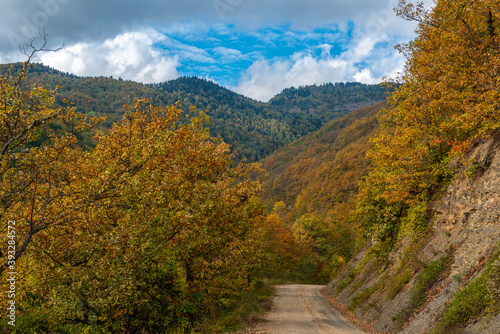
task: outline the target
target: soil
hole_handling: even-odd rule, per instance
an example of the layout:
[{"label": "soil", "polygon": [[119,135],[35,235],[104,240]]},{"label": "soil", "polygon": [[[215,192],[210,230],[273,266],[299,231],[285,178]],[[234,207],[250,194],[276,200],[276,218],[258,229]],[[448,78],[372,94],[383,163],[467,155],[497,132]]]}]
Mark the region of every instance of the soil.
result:
[{"label": "soil", "polygon": [[253,329],[246,333],[261,334],[361,334],[365,333],[352,324],[326,302],[320,294],[320,290],[324,286],[314,285],[284,285],[277,287],[277,292],[273,304],[273,309],[265,316],[265,322],[259,324]]}]

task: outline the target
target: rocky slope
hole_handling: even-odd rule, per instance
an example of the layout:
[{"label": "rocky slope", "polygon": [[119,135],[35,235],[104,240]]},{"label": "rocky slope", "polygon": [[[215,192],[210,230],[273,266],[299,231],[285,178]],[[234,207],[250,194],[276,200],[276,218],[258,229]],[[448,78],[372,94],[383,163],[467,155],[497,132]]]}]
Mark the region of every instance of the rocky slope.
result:
[{"label": "rocky slope", "polygon": [[451,162],[450,166],[456,176],[438,200],[433,203],[431,218],[428,223],[432,228],[420,235],[409,235],[399,242],[395,250],[391,253],[389,261],[384,263],[376,260],[377,244],[369,244],[327,288],[325,292],[331,299],[334,305],[362,322],[366,329],[378,333],[500,333],[499,297],[498,286],[500,271],[499,249],[500,231],[500,135],[498,132],[475,141],[463,158]]}]

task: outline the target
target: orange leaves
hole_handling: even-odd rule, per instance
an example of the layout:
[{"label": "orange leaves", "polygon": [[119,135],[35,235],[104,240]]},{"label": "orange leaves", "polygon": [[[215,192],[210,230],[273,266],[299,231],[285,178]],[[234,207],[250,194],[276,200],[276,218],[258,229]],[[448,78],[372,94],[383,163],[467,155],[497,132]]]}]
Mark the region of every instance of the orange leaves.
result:
[{"label": "orange leaves", "polygon": [[267,272],[265,275],[270,275],[276,277],[280,277],[295,268],[306,255],[311,255],[311,250],[310,245],[297,238],[296,233],[278,214],[270,214],[265,221],[265,225],[261,228],[264,234],[263,242],[264,252],[268,258],[266,262]]},{"label": "orange leaves", "polygon": [[[211,140],[203,125],[206,118],[202,113],[187,124],[177,124],[181,111],[177,107],[153,108],[140,99],[129,109],[122,123],[114,125],[111,131],[100,135],[97,147],[82,158],[81,180],[80,187],[92,204],[71,230],[83,232],[78,239],[67,239],[74,247],[58,250],[72,265],[85,254],[92,258],[92,266],[86,269],[80,266],[71,277],[72,287],[62,299],[68,299],[86,292],[88,303],[101,306],[110,322],[120,320],[135,307],[142,307],[135,298],[141,294],[141,286],[147,285],[149,275],[154,273],[155,264],[170,263],[176,267],[170,278],[187,296],[209,290],[208,298],[194,309],[214,304],[210,301],[220,293],[227,293],[228,285],[245,284],[250,269],[249,262],[257,244],[253,242],[252,230],[261,218],[261,209],[255,199],[260,190],[259,175],[263,172],[258,165],[241,163],[234,168],[227,144]],[[155,287],[151,294],[160,294],[172,299],[179,290]],[[133,281],[124,281],[129,275]],[[123,294],[125,299],[114,298]],[[141,298],[153,298],[147,294]],[[144,312],[153,312],[146,307]],[[118,273],[126,273],[124,278]],[[94,276],[101,277],[96,282]],[[103,290],[95,289],[100,285]]]},{"label": "orange leaves", "polygon": [[461,155],[468,149],[470,145],[470,141],[456,141],[452,143],[451,142],[451,147],[449,155],[452,156],[457,155]]},{"label": "orange leaves", "polygon": [[465,1],[438,0],[430,12],[425,12],[422,7],[412,5],[401,0],[398,13],[402,17],[420,22],[417,39],[401,48],[407,59],[401,83],[388,99],[394,105],[379,118],[384,130],[373,139],[374,147],[369,154],[375,166],[363,186],[358,201],[358,210],[369,229],[384,234],[388,226],[394,236],[400,220],[405,214],[404,208],[417,202],[424,203],[432,198],[435,193],[451,177],[446,164],[450,155],[462,154],[473,139],[491,129],[500,128],[500,88],[498,78],[500,63],[499,43],[500,39],[500,4],[497,0],[477,1]]},{"label": "orange leaves", "polygon": [[[18,230],[19,240],[24,240],[19,266],[26,278],[18,282],[24,294],[37,296],[36,304],[51,310],[53,326],[72,320],[97,327],[104,326],[114,332],[140,328],[146,323],[161,331],[218,308],[216,300],[236,298],[234,287],[247,286],[248,276],[259,271],[264,262],[252,261],[262,245],[258,227],[263,218],[263,212],[257,197],[261,190],[260,180],[264,172],[259,165],[241,162],[235,167],[228,145],[210,137],[206,124],[209,118],[201,112],[188,120],[180,120],[182,112],[177,106],[159,108],[148,105],[147,100],[137,100],[129,106],[122,122],[114,125],[111,131],[97,135],[97,146],[92,150],[85,151],[76,146],[76,137],[64,131],[79,132],[93,126],[99,119],[88,119],[71,108],[53,108],[54,94],[41,88],[23,90],[22,86],[15,87],[13,78],[2,77],[0,81],[0,105],[4,107],[0,119],[0,136],[3,146],[0,174],[1,215],[21,221]],[[51,131],[48,137],[33,147],[27,145],[38,140],[37,131],[48,123],[61,131]],[[31,304],[25,304],[26,310],[32,310]]]}]

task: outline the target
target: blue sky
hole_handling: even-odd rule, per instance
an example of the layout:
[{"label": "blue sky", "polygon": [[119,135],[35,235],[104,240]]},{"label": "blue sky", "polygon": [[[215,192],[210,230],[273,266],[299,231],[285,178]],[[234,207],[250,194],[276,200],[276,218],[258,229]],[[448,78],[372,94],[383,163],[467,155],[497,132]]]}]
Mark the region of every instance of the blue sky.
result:
[{"label": "blue sky", "polygon": [[210,79],[228,88],[255,99],[266,101],[286,87],[343,81],[378,82],[385,76],[393,77],[403,68],[404,60],[394,49],[394,45],[411,40],[414,36],[415,25],[396,17],[392,10],[398,0],[253,0],[121,0],[0,0],[0,62],[9,62],[23,59],[16,46],[36,36],[43,27],[50,36],[49,43],[55,47],[64,43],[66,48],[56,53],[39,54],[38,61],[61,70],[84,76],[110,76],[142,82],[159,82],[174,79],[180,76],[198,76]]}]

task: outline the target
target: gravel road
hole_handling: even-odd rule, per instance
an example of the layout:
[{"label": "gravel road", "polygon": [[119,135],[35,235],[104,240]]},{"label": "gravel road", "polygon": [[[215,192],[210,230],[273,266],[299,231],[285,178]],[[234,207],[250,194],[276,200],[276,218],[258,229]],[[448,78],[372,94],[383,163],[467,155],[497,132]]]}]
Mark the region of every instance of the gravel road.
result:
[{"label": "gravel road", "polygon": [[252,332],[258,334],[356,334],[365,333],[348,322],[345,318],[332,308],[321,296],[319,290],[324,286],[310,285],[286,285],[277,287],[277,293],[273,303],[273,308],[265,317],[266,321],[258,325]]}]

